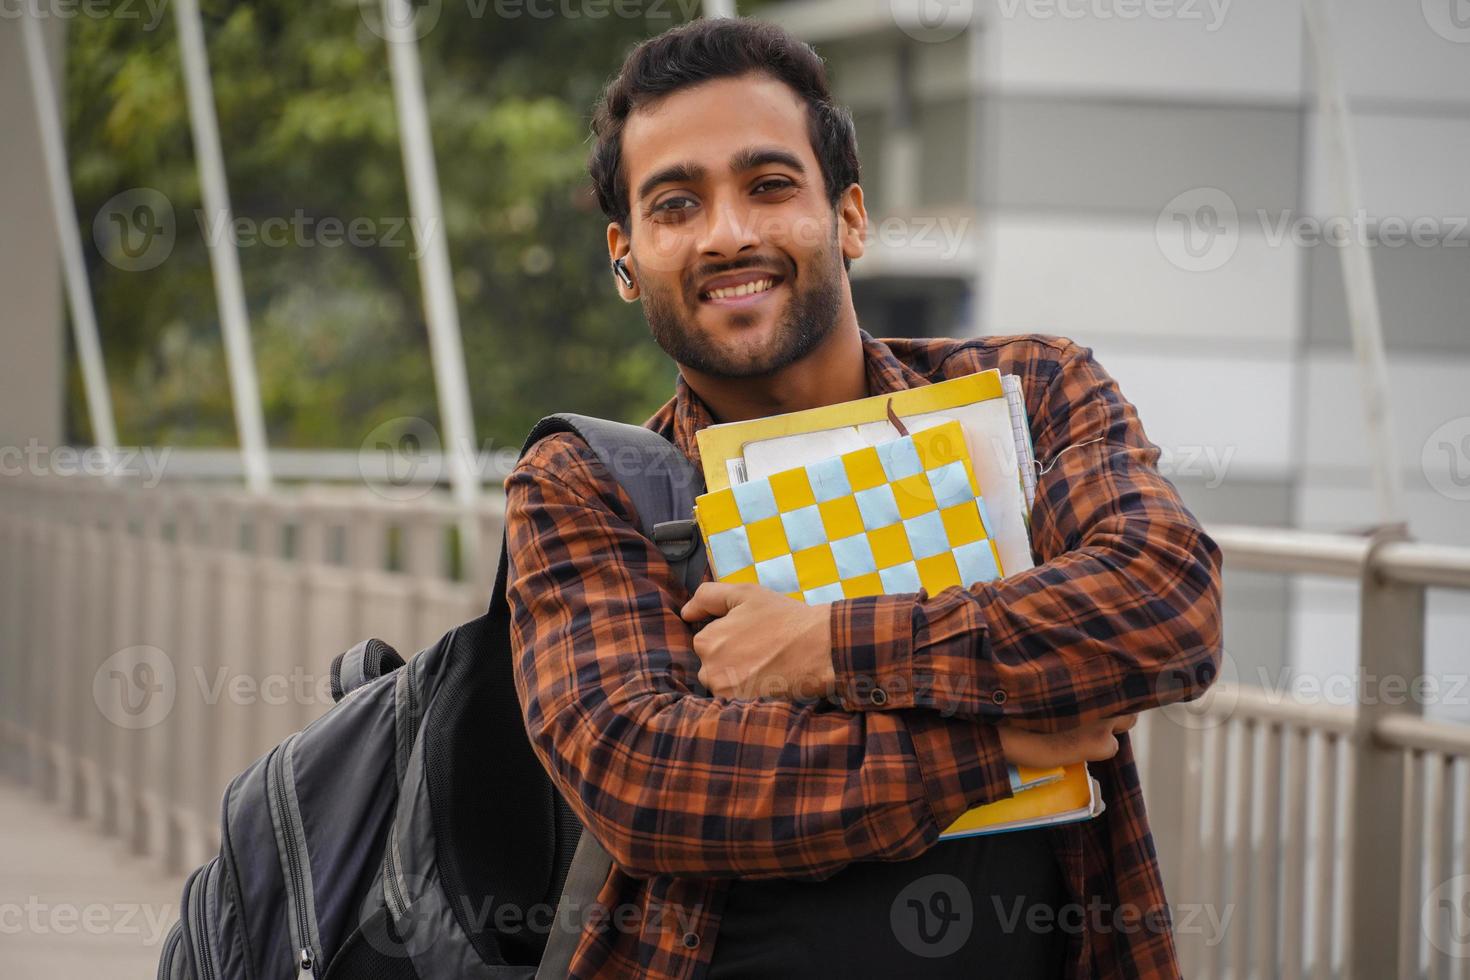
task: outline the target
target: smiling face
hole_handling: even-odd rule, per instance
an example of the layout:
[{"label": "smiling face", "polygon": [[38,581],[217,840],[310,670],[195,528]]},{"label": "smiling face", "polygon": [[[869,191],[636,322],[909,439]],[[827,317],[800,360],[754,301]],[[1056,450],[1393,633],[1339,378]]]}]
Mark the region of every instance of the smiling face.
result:
[{"label": "smiling face", "polygon": [[652,335],[664,351],[683,367],[716,378],[747,378],[771,374],[803,358],[825,340],[851,302],[842,259],[860,257],[866,219],[859,185],[847,187],[835,208],[829,203],[820,166],[810,141],[806,103],[789,86],[761,72],[703,82],[677,91],[631,114],[622,135],[623,174],[629,191],[629,228],[607,227],[610,255],[627,255],[636,285],[620,288],[626,298],[641,298]]}]

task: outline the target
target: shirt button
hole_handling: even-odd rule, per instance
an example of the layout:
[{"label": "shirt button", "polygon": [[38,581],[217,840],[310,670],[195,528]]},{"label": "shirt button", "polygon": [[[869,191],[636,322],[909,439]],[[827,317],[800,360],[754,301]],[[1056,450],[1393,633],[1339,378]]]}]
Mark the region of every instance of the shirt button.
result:
[{"label": "shirt button", "polygon": [[689,932],[682,937],[682,942],[685,947],[692,950],[697,948],[700,944],[700,937],[697,933]]},{"label": "shirt button", "polygon": [[1003,690],[997,690],[992,693],[991,699],[994,704],[999,705],[1004,704],[1007,699],[1007,693]]},{"label": "shirt button", "polygon": [[882,688],[874,688],[869,695],[870,702],[876,706],[882,706],[886,704],[888,700],[888,696]]}]

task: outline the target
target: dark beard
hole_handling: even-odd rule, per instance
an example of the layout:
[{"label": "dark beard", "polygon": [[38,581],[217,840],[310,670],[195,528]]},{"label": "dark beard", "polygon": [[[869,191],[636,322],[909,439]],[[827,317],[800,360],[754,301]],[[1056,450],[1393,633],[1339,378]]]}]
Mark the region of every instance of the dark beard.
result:
[{"label": "dark beard", "polygon": [[[755,360],[738,358],[710,343],[682,314],[679,298],[644,288],[644,313],[655,341],[677,364],[713,377],[733,379],[768,375],[802,359],[823,342],[835,328],[841,297],[841,265],[835,245],[835,220],[833,248],[826,250],[811,266],[803,286],[790,276],[784,282],[793,289],[790,301],[774,333],[771,347]],[[730,315],[738,322],[755,314],[738,311]]]}]

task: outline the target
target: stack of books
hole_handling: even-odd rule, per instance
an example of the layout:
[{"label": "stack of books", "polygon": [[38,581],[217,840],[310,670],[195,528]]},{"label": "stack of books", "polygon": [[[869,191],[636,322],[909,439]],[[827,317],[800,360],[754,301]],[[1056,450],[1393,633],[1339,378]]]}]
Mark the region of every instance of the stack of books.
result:
[{"label": "stack of books", "polygon": [[[723,582],[755,582],[813,605],[862,596],[964,588],[1032,567],[1028,516],[1036,492],[1032,448],[1019,379],[991,370],[918,388],[783,415],[707,427],[697,435],[708,491],[696,499],[695,518],[704,537],[714,579]],[[1090,819],[1103,810],[1097,783],[1080,764],[1045,770],[1010,767],[1012,797],[968,810],[942,834],[940,840]]]}]

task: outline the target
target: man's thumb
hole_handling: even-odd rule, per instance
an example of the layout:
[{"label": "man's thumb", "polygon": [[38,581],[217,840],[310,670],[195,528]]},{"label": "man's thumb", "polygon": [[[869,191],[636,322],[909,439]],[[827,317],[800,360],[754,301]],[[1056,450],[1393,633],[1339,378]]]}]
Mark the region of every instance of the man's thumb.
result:
[{"label": "man's thumb", "polygon": [[729,611],[732,586],[726,583],[705,582],[699,586],[681,611],[681,617],[687,621],[713,617],[723,615]]}]

